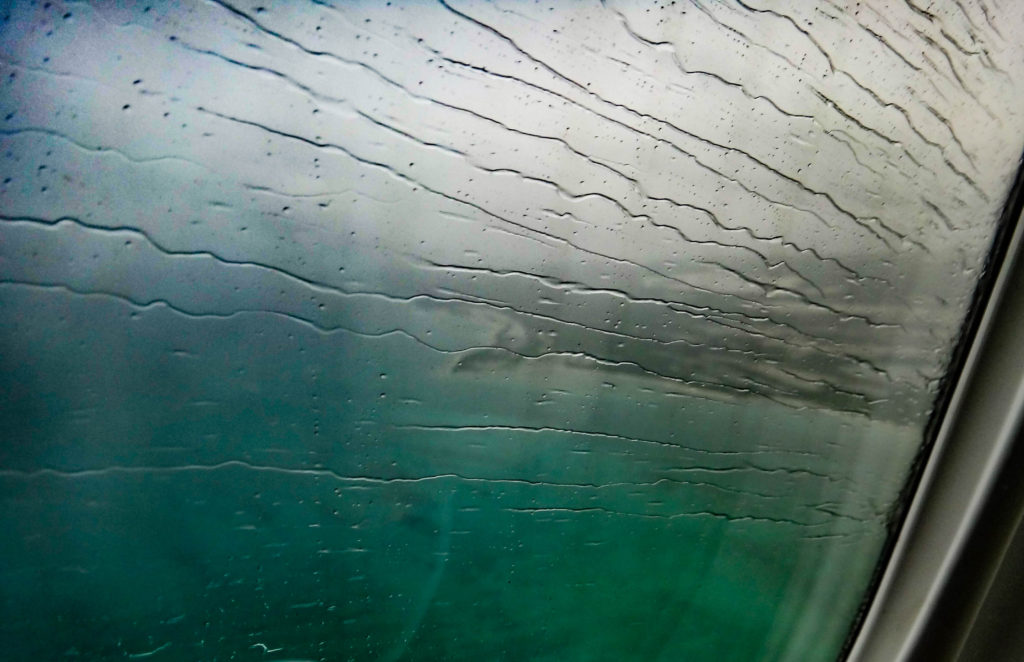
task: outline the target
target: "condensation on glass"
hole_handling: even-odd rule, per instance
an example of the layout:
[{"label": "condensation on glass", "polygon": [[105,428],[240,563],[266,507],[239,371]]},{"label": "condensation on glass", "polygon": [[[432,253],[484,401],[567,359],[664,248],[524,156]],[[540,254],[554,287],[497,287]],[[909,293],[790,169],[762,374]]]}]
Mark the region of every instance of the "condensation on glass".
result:
[{"label": "condensation on glass", "polygon": [[281,660],[745,660],[828,661],[838,654],[864,595],[995,230],[1024,136],[1024,2],[770,2],[758,0],[668,2],[209,2],[184,3],[9,3],[0,24],[0,381],[0,645],[10,659]]}]

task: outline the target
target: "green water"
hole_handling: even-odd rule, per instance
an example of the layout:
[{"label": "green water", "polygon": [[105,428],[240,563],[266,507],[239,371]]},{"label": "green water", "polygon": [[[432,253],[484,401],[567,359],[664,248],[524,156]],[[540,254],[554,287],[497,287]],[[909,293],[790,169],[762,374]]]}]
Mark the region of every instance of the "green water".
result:
[{"label": "green water", "polygon": [[0,476],[0,641],[9,659],[279,660],[830,660],[844,639],[882,541],[884,519],[911,445],[905,431],[845,415],[787,408],[753,400],[722,402],[671,393],[635,377],[563,363],[491,361],[471,370],[398,334],[375,338],[320,333],[261,313],[194,320],[157,305],[141,310],[110,297],[77,297],[63,291],[3,287],[6,392],[4,469]]}]

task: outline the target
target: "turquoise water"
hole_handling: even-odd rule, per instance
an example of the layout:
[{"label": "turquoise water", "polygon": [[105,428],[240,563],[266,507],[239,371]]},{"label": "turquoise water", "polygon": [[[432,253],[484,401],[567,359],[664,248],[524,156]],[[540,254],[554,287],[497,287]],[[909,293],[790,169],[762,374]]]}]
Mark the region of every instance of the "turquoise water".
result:
[{"label": "turquoise water", "polygon": [[1,290],[10,346],[7,384],[35,409],[6,412],[5,429],[13,431],[0,474],[3,645],[12,659],[321,660],[827,660],[844,638],[883,539],[885,514],[898,488],[911,440],[906,433],[848,415],[796,410],[756,401],[721,402],[660,391],[642,379],[563,364],[521,361],[503,367],[506,377],[458,368],[448,354],[430,354],[406,337],[363,338],[349,334],[324,334],[262,314],[195,320],[156,305],[142,311],[117,299],[5,286]]}]

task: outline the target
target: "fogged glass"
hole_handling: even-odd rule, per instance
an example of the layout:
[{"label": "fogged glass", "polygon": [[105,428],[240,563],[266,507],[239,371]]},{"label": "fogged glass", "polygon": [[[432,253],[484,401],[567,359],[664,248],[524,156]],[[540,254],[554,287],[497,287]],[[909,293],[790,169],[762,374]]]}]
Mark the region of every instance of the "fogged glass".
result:
[{"label": "fogged glass", "polygon": [[0,362],[0,648],[10,660],[275,660],[828,661],[839,655],[872,578],[1023,147],[1024,3],[1003,2],[551,2],[213,2],[7,2],[0,28]]}]

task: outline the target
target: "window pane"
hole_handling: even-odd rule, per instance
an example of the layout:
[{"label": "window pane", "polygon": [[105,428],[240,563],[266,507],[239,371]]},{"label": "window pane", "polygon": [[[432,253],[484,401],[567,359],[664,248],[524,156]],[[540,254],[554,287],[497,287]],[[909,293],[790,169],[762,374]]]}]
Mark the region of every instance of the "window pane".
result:
[{"label": "window pane", "polygon": [[13,659],[292,660],[833,660],[840,652],[872,577],[991,242],[1021,151],[1024,5],[1013,3],[601,2],[321,2],[258,4],[214,1],[182,3],[10,3],[0,28],[0,178],[0,645]]}]

